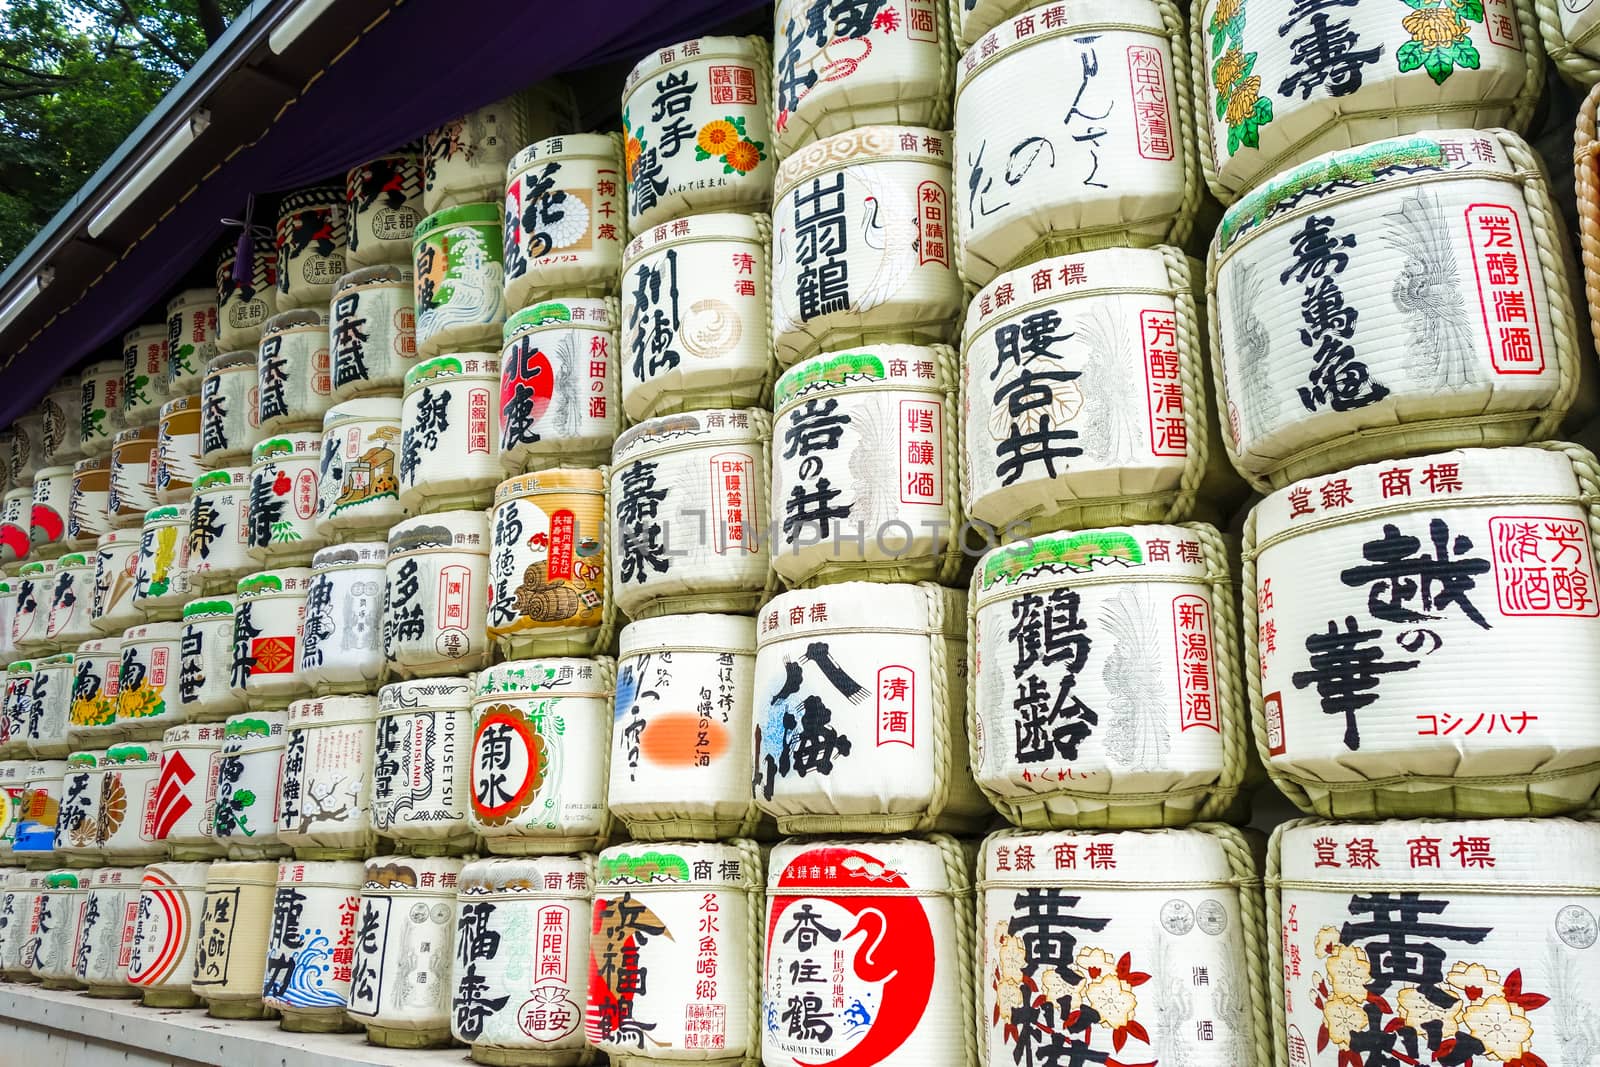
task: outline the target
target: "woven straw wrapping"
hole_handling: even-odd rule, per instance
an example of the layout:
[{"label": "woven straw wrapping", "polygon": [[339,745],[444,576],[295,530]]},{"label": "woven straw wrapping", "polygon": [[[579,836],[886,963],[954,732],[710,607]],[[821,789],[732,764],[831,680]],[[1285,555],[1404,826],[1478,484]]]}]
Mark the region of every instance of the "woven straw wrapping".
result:
[{"label": "woven straw wrapping", "polygon": [[[1593,54],[1600,45],[1595,38],[1600,29],[1600,22],[1594,22],[1574,38],[1570,38],[1564,25],[1565,5],[1559,0],[1531,0],[1545,51],[1561,73],[1569,80],[1585,86],[1600,83],[1600,60]],[[1524,41],[1530,40],[1532,35],[1524,33]]]},{"label": "woven straw wrapping", "polygon": [[[1597,112],[1600,108],[1600,85],[1587,94],[1577,115],[1575,137],[1574,168],[1578,213],[1578,234],[1592,339],[1600,346],[1600,167],[1596,167],[1600,152],[1600,135],[1597,131]],[[1594,80],[1600,83],[1600,63],[1595,63]]]},{"label": "woven straw wrapping", "polygon": [[425,134],[423,156],[424,171],[423,210],[429,214],[459,204],[501,200],[505,189],[505,166],[522,145],[577,129],[579,119],[577,100],[572,89],[560,81],[549,80],[474,110]]}]

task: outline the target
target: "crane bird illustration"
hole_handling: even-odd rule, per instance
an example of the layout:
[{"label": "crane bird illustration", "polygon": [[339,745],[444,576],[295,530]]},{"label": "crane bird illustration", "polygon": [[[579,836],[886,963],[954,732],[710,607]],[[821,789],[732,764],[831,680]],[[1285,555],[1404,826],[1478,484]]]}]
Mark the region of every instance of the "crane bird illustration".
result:
[{"label": "crane bird illustration", "polygon": [[1470,322],[1460,286],[1449,224],[1437,194],[1420,191],[1402,201],[1400,208],[1385,215],[1384,240],[1406,258],[1390,289],[1394,304],[1404,314],[1409,338],[1407,368],[1413,380],[1427,387],[1455,389],[1471,385],[1474,379]]}]

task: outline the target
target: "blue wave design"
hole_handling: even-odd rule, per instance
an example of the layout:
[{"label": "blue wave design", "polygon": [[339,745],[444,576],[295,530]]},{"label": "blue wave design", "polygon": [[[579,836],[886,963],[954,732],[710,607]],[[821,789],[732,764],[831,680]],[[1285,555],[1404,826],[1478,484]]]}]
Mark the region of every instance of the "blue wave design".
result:
[{"label": "blue wave design", "polygon": [[319,930],[314,932],[294,958],[294,968],[286,989],[277,999],[292,1007],[344,1007],[347,1003],[347,996],[331,988],[332,958],[331,940]]}]

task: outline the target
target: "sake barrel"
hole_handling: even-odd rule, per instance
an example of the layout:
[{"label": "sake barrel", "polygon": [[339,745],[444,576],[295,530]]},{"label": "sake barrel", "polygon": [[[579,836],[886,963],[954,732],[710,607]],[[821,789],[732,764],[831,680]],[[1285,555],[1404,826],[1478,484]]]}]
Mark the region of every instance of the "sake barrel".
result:
[{"label": "sake barrel", "polygon": [[7,491],[0,500],[0,562],[9,563],[28,558],[31,550],[31,535],[30,531],[32,491],[31,482],[23,487]]},{"label": "sake barrel", "polygon": [[452,354],[422,361],[406,372],[401,418],[402,436],[398,473],[401,508],[408,514],[462,508],[485,508],[492,500],[494,487],[505,477],[494,414],[500,385],[500,361],[497,355],[477,352]]},{"label": "sake barrel", "polygon": [[455,902],[462,860],[381,855],[365,864],[348,1008],[350,1019],[365,1026],[371,1044],[395,1048],[444,1047],[450,1042],[452,944],[455,931]]},{"label": "sake barrel", "polygon": [[215,818],[218,780],[225,731],[224,723],[183,723],[166,729],[162,740],[155,810],[155,836],[165,843],[174,859],[199,860],[225,855],[225,848],[217,839]]},{"label": "sake barrel", "polygon": [[558,468],[507,480],[497,488],[493,513],[492,559],[488,559],[488,634],[507,656],[585,652],[610,643],[612,616],[607,587],[604,517],[606,471]]},{"label": "sake barrel", "polygon": [[752,612],[765,597],[768,580],[767,494],[772,426],[770,415],[760,409],[686,412],[640,423],[619,435],[610,472],[609,528],[613,594],[620,609],[634,619],[694,610]]},{"label": "sake barrel", "polygon": [[[1571,264],[1554,232],[1559,226],[1541,170],[1529,146],[1507,131],[1450,130],[1410,135],[1321,156],[1276,177],[1231,207],[1213,244],[1209,277],[1214,373],[1225,397],[1230,459],[1262,491],[1359,463],[1471,445],[1517,444],[1552,437],[1579,401],[1579,329],[1569,294]],[[1315,210],[1290,205],[1314,201]]]},{"label": "sake barrel", "polygon": [[347,243],[347,212],[341,187],[337,183],[304,188],[284,195],[280,200],[275,236],[277,279],[277,306],[282,309],[325,306],[329,301],[334,283],[345,271],[345,247]]},{"label": "sake barrel", "polygon": [[277,864],[270,862],[216,862],[206,872],[205,891],[195,949],[192,991],[207,1002],[207,1015],[227,1019],[261,1018],[266,1012],[261,998],[267,963],[267,946],[273,919]]},{"label": "sake barrel", "polygon": [[774,150],[783,158],[809,142],[860,127],[883,123],[949,129],[955,49],[948,8],[931,0],[915,0],[885,19],[880,9],[844,7],[824,13],[799,0],[782,0],[774,10],[775,103]]},{"label": "sake barrel", "polygon": [[241,579],[237,587],[238,606],[235,613],[232,691],[243,693],[251,707],[261,707],[311,695],[311,681],[299,673],[299,651],[302,646],[307,596],[312,574],[309,568],[295,567],[260,572]]},{"label": "sake barrel", "polygon": [[450,511],[422,516],[399,523],[390,530],[385,571],[383,642],[387,676],[408,678],[465,673],[487,665],[491,649],[485,627],[486,607],[475,599],[488,584],[490,542],[487,517],[480,511]]},{"label": "sake barrel", "polygon": [[[1327,151],[1360,146],[1392,136],[1453,127],[1526,129],[1544,82],[1544,58],[1537,41],[1535,2],[1496,4],[1487,13],[1470,6],[1424,5],[1396,20],[1377,10],[1345,12],[1338,21],[1311,19],[1292,5],[1276,4],[1273,10],[1214,0],[1193,10],[1193,47],[1202,166],[1213,193],[1225,203],[1277,172]],[[1330,32],[1338,36],[1334,50],[1318,51]]]},{"label": "sake barrel", "polygon": [[320,467],[321,433],[298,432],[261,440],[253,450],[250,490],[246,509],[247,553],[255,563],[280,565],[307,562],[326,541],[315,525],[319,502],[318,474]]},{"label": "sake barrel", "polygon": [[33,940],[30,969],[34,977],[41,980],[45,988],[61,990],[81,989],[85,986],[75,976],[76,934],[87,889],[87,872],[63,869],[48,872],[31,928]]},{"label": "sake barrel", "polygon": [[496,203],[466,203],[432,213],[417,226],[414,240],[415,336],[417,354],[425,359],[448,352],[477,350],[498,342],[505,321],[504,270],[501,258],[502,214]]},{"label": "sake barrel", "polygon": [[616,664],[609,658],[554,657],[536,660],[514,660],[491,667],[477,674],[472,707],[473,733],[470,775],[472,787],[470,824],[490,852],[500,854],[547,854],[595,849],[606,841],[612,824],[605,793]]},{"label": "sake barrel", "polygon": [[997,276],[968,307],[963,347],[961,497],[971,519],[1006,531],[1005,539],[1107,523],[1183,521],[1199,511],[1220,520],[1239,493],[1217,454],[1214,414],[1204,383],[1201,335],[1188,260],[1173,248],[1135,250],[1115,248],[1053,258]]},{"label": "sake barrel", "polygon": [[74,678],[67,730],[68,747],[72,750],[81,750],[109,744],[118,737],[117,711],[119,705],[122,640],[120,636],[89,640],[78,645],[73,664]]},{"label": "sake barrel", "polygon": [[332,404],[332,385],[329,322],[326,312],[316,307],[282,311],[265,323],[256,357],[258,422],[257,439],[296,430],[319,430],[325,413]]},{"label": "sake barrel", "polygon": [[1415,1053],[1420,1062],[1440,1062],[1454,1049],[1483,1049],[1474,1060],[1485,1063],[1555,1063],[1570,1060],[1574,1042],[1564,1023],[1600,977],[1600,959],[1593,951],[1600,886],[1595,825],[1566,818],[1480,821],[1405,820],[1374,823],[1322,823],[1309,820],[1283,825],[1274,836],[1268,870],[1268,924],[1279,1061],[1330,1067],[1372,1048],[1380,1055]]},{"label": "sake barrel", "polygon": [[271,239],[255,239],[247,243],[249,266],[236,274],[237,248],[231,246],[223,252],[219,260],[216,275],[218,309],[217,338],[219,352],[254,348],[259,342],[262,325],[277,311],[277,251]]},{"label": "sake barrel", "polygon": [[[1051,1055],[1051,1048],[1084,1062],[1178,1062],[1210,1067],[1271,1063],[1266,955],[1259,868],[1247,839],[1232,827],[1205,825],[1189,829],[1091,833],[1002,831],[985,839],[979,860],[978,947],[974,964],[980,1000],[979,1063],[997,1066]],[[1052,1037],[1039,1026],[1076,1013],[1083,1022]]]},{"label": "sake barrel", "polygon": [[[790,1065],[855,1061],[862,1054],[890,1067],[969,1063],[973,1037],[970,947],[973,941],[970,860],[958,841],[937,833],[926,839],[829,840],[779,843],[769,856],[765,923],[763,1001],[768,1024],[764,1036],[764,1063]],[[845,942],[864,930],[868,941],[846,961]]]},{"label": "sake barrel", "polygon": [[[416,359],[413,275],[408,262],[405,266],[386,265],[367,267],[342,276],[334,287],[329,326],[332,366],[332,399],[337,402],[368,394],[399,392],[405,372]],[[405,260],[409,261],[410,240],[406,240]]]},{"label": "sake barrel", "polygon": [[114,528],[138,528],[142,523],[145,514],[157,505],[155,494],[156,469],[158,462],[158,430],[152,425],[124,430],[117,435],[112,451],[107,508],[109,521]]},{"label": "sake barrel", "polygon": [[782,522],[773,521],[772,568],[791,586],[823,583],[853,577],[889,580],[951,580],[962,560],[956,531],[962,521],[955,467],[948,452],[957,434],[956,356],[947,346],[887,345],[860,351],[830,353],[796,364],[776,385],[770,496],[782,507]]},{"label": "sake barrel", "polygon": [[174,398],[198,393],[207,363],[217,354],[218,302],[214,289],[200,288],[181,291],[167,303],[169,389]]},{"label": "sake barrel", "polygon": [[472,786],[468,747],[472,738],[471,706],[473,685],[470,677],[421,679],[391,683],[379,690],[372,781],[372,818],[375,831],[398,850],[415,855],[457,854],[473,850],[476,838],[467,820]]},{"label": "sake barrel", "polygon": [[286,711],[245,712],[228,718],[224,728],[224,741],[218,770],[215,815],[215,834],[218,844],[227,848],[230,857],[242,859],[283,855],[289,850],[278,841],[277,828],[285,737]]},{"label": "sake barrel", "polygon": [[146,867],[141,881],[133,940],[128,962],[128,978],[148,1007],[198,1007],[203,1001],[190,990],[206,896],[207,863],[163,861]]},{"label": "sake barrel", "polygon": [[498,432],[503,463],[508,471],[521,472],[560,466],[601,465],[608,461],[619,426],[616,299],[570,299],[546,301],[514,313],[505,324],[501,368]]},{"label": "sake barrel", "polygon": [[[17,605],[15,592],[18,578],[0,576],[0,663],[8,664],[19,656],[11,632],[11,625]],[[4,738],[0,735],[0,747],[4,746]],[[4,715],[0,715],[1,723]]]},{"label": "sake barrel", "polygon": [[126,628],[142,621],[142,614],[134,605],[138,557],[141,535],[130,529],[117,529],[104,534],[98,539],[95,557],[94,606],[92,625],[103,635],[120,637]]},{"label": "sake barrel", "polygon": [[[586,1039],[612,1057],[612,1064],[636,1066],[653,1060],[694,1058],[717,1065],[752,1062],[761,1039],[760,994],[762,859],[754,843],[744,838],[717,843],[662,843],[643,848],[633,843],[609,849],[598,856],[590,937],[590,965],[584,1021]],[[650,1040],[643,1047],[638,1039],[647,1032]]]},{"label": "sake barrel", "polygon": [[247,458],[258,439],[260,421],[257,352],[253,350],[221,353],[208,363],[201,389],[201,458],[208,468],[216,469]]},{"label": "sake barrel", "polygon": [[539,141],[520,150],[507,165],[503,257],[505,297],[508,310],[516,310],[552,297],[582,295],[602,296],[616,291],[624,233],[621,137],[616,134],[575,133]]},{"label": "sake barrel", "polygon": [[423,211],[431,213],[450,206],[500,198],[505,188],[505,169],[512,156],[528,142],[571,131],[577,123],[577,103],[571,89],[553,80],[481,107],[429,132],[424,139],[424,170]]},{"label": "sake barrel", "polygon": [[321,549],[313,559],[311,580],[307,590],[303,640],[299,655],[299,670],[320,694],[374,691],[384,665],[382,634],[387,542],[348,542]]},{"label": "sake barrel", "polygon": [[22,982],[33,980],[26,957],[31,941],[29,926],[38,905],[39,897],[47,878],[45,871],[15,871],[6,878],[4,896],[0,900],[0,922],[4,922],[3,934],[0,938],[0,971],[9,981]]},{"label": "sake barrel", "polygon": [[137,326],[123,336],[123,415],[128,428],[154,426],[158,420],[161,406],[170,398],[168,332],[165,322],[158,324]]},{"label": "sake barrel", "polygon": [[95,564],[93,553],[72,552],[59,557],[53,576],[45,634],[47,639],[68,648],[95,637],[97,633],[92,624],[93,594]]},{"label": "sake barrel", "polygon": [[303,859],[359,858],[371,852],[376,840],[372,825],[370,798],[377,698],[369,695],[344,695],[294,701],[289,705],[282,791],[278,820],[279,840]]},{"label": "sake barrel", "polygon": [[750,729],[755,642],[755,620],[735,615],[695,614],[663,616],[631,623],[621,630],[609,763],[608,806],[637,840],[670,838],[715,839],[754,833],[760,814],[751,797]]},{"label": "sake barrel", "polygon": [[238,603],[237,594],[206,597],[191,601],[184,606],[180,643],[179,698],[189,722],[218,721],[246,708],[244,697],[232,689],[235,619]]},{"label": "sake barrel", "polygon": [[85,455],[91,457],[106,456],[110,451],[115,435],[127,426],[121,406],[124,389],[124,369],[120,359],[96,362],[83,369],[80,374],[80,440]]},{"label": "sake barrel", "polygon": [[71,465],[43,468],[35,475],[32,486],[29,526],[32,556],[59,556],[66,548],[66,537],[73,472]]},{"label": "sake barrel", "polygon": [[1248,767],[1248,725],[1237,639],[1237,625],[1226,545],[1214,527],[1192,524],[1121,527],[1044,535],[989,551],[978,564],[972,584],[969,632],[975,641],[969,698],[974,776],[990,801],[1014,824],[1037,828],[1145,827],[1238,815]]},{"label": "sake barrel", "polygon": [[11,489],[10,467],[14,456],[15,434],[10,430],[0,431],[0,494]]},{"label": "sake barrel", "polygon": [[111,746],[101,760],[102,788],[99,811],[99,844],[110,863],[141,862],[166,856],[166,846],[156,832],[160,810],[157,788],[161,777],[161,744],[125,743]]},{"label": "sake barrel", "polygon": [[766,209],[772,193],[772,60],[770,44],[761,37],[701,37],[662,48],[641,58],[624,81],[622,103],[628,230],[634,234],[679,217],[707,211],[758,211]]},{"label": "sake barrel", "polygon": [[341,402],[328,410],[324,418],[318,487],[317,528],[324,541],[385,532],[405,515],[399,503],[398,461],[401,442],[400,399],[393,396],[373,396]]},{"label": "sake barrel", "polygon": [[340,1032],[351,1028],[344,1015],[351,991],[351,968],[334,962],[335,945],[354,946],[364,866],[356,861],[305,862],[286,859],[279,864],[262,992],[263,1004],[281,1012],[280,1027],[289,1032]]},{"label": "sake barrel", "polygon": [[38,860],[48,861],[56,847],[60,814],[61,789],[68,766],[65,760],[31,760],[26,764],[23,805],[16,833],[12,843],[13,858],[30,864]]},{"label": "sake barrel", "polygon": [[30,483],[37,469],[45,465],[43,450],[43,416],[37,408],[18,417],[12,424],[10,430],[13,435],[13,445],[10,458],[10,483],[12,487],[25,487]]},{"label": "sake barrel", "polygon": [[410,142],[400,150],[386,153],[349,170],[345,182],[346,223],[348,242],[345,258],[349,266],[372,266],[402,262],[409,258],[414,230],[423,213],[422,201],[423,179],[420,142]]},{"label": "sake barrel", "polygon": [[57,861],[87,867],[98,861],[102,853],[100,826],[100,815],[104,790],[102,760],[108,750],[87,750],[71,752],[65,762],[48,761],[61,768],[55,795],[58,805],[58,815],[55,826],[55,850]]},{"label": "sake barrel", "polygon": [[[0,760],[0,861],[5,863],[20,862],[20,858],[14,855],[14,842],[19,824],[26,807],[26,772],[29,764],[23,760]],[[3,953],[3,914],[0,914],[0,953]]]},{"label": "sake barrel", "polygon": [[765,405],[774,369],[768,303],[770,289],[771,219],[765,215],[713,213],[672,220],[639,233],[628,245],[621,270],[621,403],[634,422],[687,409]]},{"label": "sake barrel", "polygon": [[11,638],[20,654],[34,657],[46,655],[56,650],[57,644],[49,640],[47,633],[49,611],[54,582],[55,560],[26,562],[20,567],[18,576],[11,584],[16,588],[15,609],[12,620]]},{"label": "sake barrel", "polygon": [[[206,471],[196,481],[189,509],[188,541],[189,571],[194,589],[225,594],[233,592],[239,579],[255,569],[256,565],[249,555],[250,541],[249,507],[253,470],[245,465]],[[265,486],[263,491],[275,497],[275,484]]]},{"label": "sake barrel", "polygon": [[594,1053],[586,1047],[583,1025],[590,951],[593,888],[593,857],[588,855],[480,859],[464,865],[459,876],[455,915],[457,936],[452,964],[451,1031],[457,1041],[470,1044],[474,1061],[490,1064],[534,1064],[566,1067],[591,1061]]},{"label": "sake barrel", "polygon": [[[968,193],[958,215],[960,267],[964,277],[982,286],[1004,271],[1047,256],[1089,248],[1187,243],[1200,202],[1201,184],[1189,106],[1187,43],[1177,6],[1164,0],[1116,0],[1092,12],[1055,6],[1037,7],[999,23],[966,51],[955,73],[955,187]],[[1056,101],[1058,106],[1018,107],[1015,102],[1032,99]]]},{"label": "sake barrel", "polygon": [[153,622],[130,628],[123,635],[121,668],[119,674],[117,724],[120,735],[130,738],[157,739],[168,727],[185,721],[179,685],[182,624],[177,622]]},{"label": "sake barrel", "polygon": [[182,606],[195,592],[189,566],[190,546],[191,508],[186,505],[161,505],[147,512],[141,536],[135,581],[134,604],[149,618],[174,619],[180,616]]},{"label": "sake barrel", "polygon": [[74,466],[68,504],[65,541],[68,550],[87,553],[91,558],[98,538],[111,529],[109,506],[111,464],[109,456],[79,460]]},{"label": "sake barrel", "polygon": [[64,757],[68,752],[68,722],[75,684],[74,653],[60,653],[36,661],[31,693],[27,746],[30,754],[39,759]]},{"label": "sake barrel", "polygon": [[911,126],[871,126],[842,133],[808,145],[784,161],[777,171],[773,215],[772,334],[777,360],[784,366],[817,353],[886,340],[923,343],[951,342],[963,301],[962,285],[952,264],[950,136],[944,132]]},{"label": "sake barrel", "polygon": [[175,397],[162,407],[159,425],[157,452],[156,495],[160,503],[188,503],[192,485],[203,469],[200,462],[201,398],[196,394]]},{"label": "sake barrel", "polygon": [[43,461],[51,465],[65,464],[69,467],[84,455],[81,430],[82,398],[80,380],[78,374],[67,374],[57,379],[41,404]]},{"label": "sake barrel", "polygon": [[88,986],[87,995],[92,997],[137,998],[139,992],[128,979],[145,867],[103,867],[92,872],[92,880],[85,874],[86,887],[76,938],[75,970],[77,978]]},{"label": "sake barrel", "polygon": [[0,707],[4,714],[6,755],[25,756],[30,712],[32,687],[35,670],[32,660],[17,660],[7,666],[3,706]]},{"label": "sake barrel", "polygon": [[[1585,498],[1597,461],[1575,445],[1517,449],[1471,449],[1366,465],[1288,486],[1258,504],[1245,524],[1247,670],[1257,747],[1270,775],[1301,809],[1338,817],[1403,817],[1435,812],[1467,816],[1559,813],[1586,806],[1600,784],[1595,763],[1600,727],[1577,696],[1593,683],[1600,626],[1593,557],[1594,523]],[[1532,694],[1520,680],[1533,677],[1549,680]]]}]

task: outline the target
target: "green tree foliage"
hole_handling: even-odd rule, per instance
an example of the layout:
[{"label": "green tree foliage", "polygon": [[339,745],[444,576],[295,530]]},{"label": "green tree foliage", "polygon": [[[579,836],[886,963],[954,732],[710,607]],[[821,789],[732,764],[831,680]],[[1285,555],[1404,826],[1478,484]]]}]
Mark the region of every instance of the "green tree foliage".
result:
[{"label": "green tree foliage", "polygon": [[0,6],[0,269],[7,265],[222,33],[247,0],[8,0]]}]

